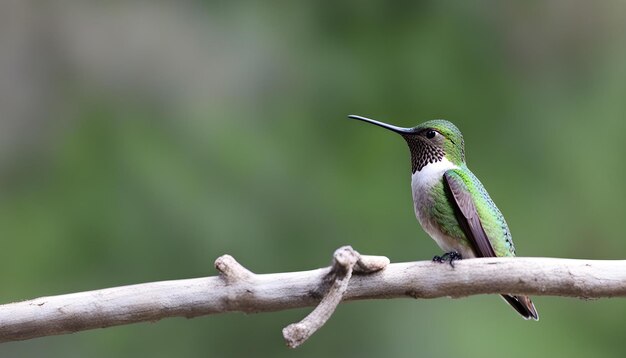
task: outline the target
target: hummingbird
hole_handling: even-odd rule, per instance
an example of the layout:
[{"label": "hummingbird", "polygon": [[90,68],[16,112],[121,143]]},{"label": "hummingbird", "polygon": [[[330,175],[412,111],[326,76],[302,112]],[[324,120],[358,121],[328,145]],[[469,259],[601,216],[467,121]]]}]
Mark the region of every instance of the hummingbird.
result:
[{"label": "hummingbird", "polygon": [[[515,249],[509,228],[502,214],[493,201],[480,181],[469,169],[466,164],[464,142],[461,132],[452,122],[440,119],[428,121],[411,128],[399,127],[357,115],[350,115],[349,118],[370,123],[400,134],[408,144],[411,157],[411,186],[415,215],[422,228],[438,245],[446,253],[442,256],[435,256],[434,261],[442,262],[447,261],[453,266],[453,261],[463,258],[486,257],[515,257]],[[528,296],[501,294],[502,298],[524,318],[538,320],[538,313],[531,300]]]}]

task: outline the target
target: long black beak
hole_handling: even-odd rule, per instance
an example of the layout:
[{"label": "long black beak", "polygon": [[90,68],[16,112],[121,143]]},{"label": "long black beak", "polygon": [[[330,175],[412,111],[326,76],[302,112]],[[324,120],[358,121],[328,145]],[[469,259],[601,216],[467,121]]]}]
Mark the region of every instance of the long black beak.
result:
[{"label": "long black beak", "polygon": [[412,128],[407,128],[399,127],[371,119],[364,117],[356,115],[349,115],[348,117],[352,119],[355,119],[374,124],[375,125],[382,127],[400,134],[409,134],[413,133],[413,132]]}]

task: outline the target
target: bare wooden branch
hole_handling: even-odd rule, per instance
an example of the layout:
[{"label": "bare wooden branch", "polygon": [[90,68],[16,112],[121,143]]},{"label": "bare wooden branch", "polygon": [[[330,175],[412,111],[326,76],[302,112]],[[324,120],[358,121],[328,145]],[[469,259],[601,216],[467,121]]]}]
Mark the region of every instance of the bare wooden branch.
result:
[{"label": "bare wooden branch", "polygon": [[[191,317],[235,311],[250,313],[275,311],[298,307],[313,306],[321,302],[333,284],[333,267],[328,267],[309,271],[266,274],[255,274],[242,267],[232,257],[224,255],[215,262],[221,276],[147,283],[42,298],[0,305],[0,342],[14,341],[147,321],[155,321],[168,317],[180,316]],[[460,260],[454,266],[427,261],[389,264],[384,270],[367,274],[358,273],[357,267],[384,267],[387,261],[378,257],[363,256],[352,266],[354,271],[341,300],[352,300],[409,297],[417,298],[458,297],[480,294],[511,293],[516,294],[564,296],[585,298],[626,297],[626,261],[582,260],[547,258],[488,258]]]},{"label": "bare wooden branch", "polygon": [[324,325],[334,312],[337,306],[342,300],[353,272],[371,273],[382,269],[390,262],[386,257],[374,256],[362,256],[349,246],[345,246],[335,251],[332,268],[329,274],[332,280],[332,284],[324,297],[316,308],[306,317],[300,322],[289,325],[283,329],[283,335],[287,345],[291,348],[296,348],[305,341],[320,328]]}]

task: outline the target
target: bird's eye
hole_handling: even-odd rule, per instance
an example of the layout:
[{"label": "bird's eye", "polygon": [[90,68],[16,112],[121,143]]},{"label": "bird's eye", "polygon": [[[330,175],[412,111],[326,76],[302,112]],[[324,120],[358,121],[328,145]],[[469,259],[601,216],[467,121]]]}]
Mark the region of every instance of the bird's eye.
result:
[{"label": "bird's eye", "polygon": [[426,137],[430,139],[434,138],[436,134],[436,131],[432,130],[428,130],[426,133]]}]

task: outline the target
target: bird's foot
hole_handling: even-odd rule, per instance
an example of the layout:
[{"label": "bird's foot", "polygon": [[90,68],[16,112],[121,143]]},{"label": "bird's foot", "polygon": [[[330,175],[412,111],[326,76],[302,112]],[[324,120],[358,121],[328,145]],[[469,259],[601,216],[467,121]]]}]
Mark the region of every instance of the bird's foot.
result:
[{"label": "bird's foot", "polygon": [[459,260],[463,259],[462,258],[461,254],[455,251],[451,251],[446,253],[441,256],[434,256],[432,260],[434,262],[443,263],[447,262],[451,265],[450,266],[454,268],[454,261]]}]

